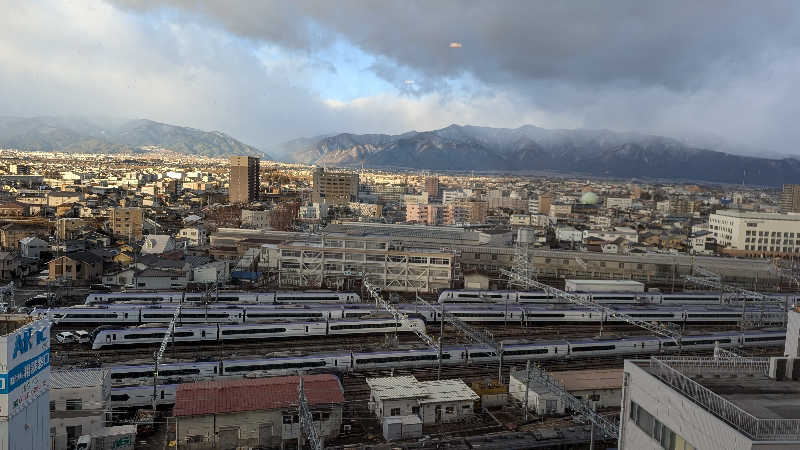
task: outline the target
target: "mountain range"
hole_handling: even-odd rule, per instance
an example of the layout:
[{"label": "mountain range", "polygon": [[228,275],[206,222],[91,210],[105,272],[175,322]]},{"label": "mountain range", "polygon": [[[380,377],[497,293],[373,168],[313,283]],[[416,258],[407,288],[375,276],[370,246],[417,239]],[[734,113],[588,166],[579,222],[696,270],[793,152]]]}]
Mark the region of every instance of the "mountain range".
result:
[{"label": "mountain range", "polygon": [[78,153],[142,153],[163,150],[192,155],[215,157],[234,155],[248,155],[271,159],[268,155],[256,148],[243,143],[221,132],[215,131],[205,131],[147,120],[97,119],[66,117],[35,117],[31,118],[9,117],[0,117],[0,148],[10,148],[39,151],[62,151]]},{"label": "mountain range", "polygon": [[295,162],[320,165],[381,168],[390,167],[437,170],[524,171],[546,171],[618,178],[640,178],[673,179],[765,185],[800,182],[800,161],[794,158],[771,159],[739,155],[690,146],[678,140],[660,136],[602,130],[576,129],[546,129],[528,125],[513,129],[451,125],[438,130],[419,132],[413,131],[397,135],[379,134],[358,135],[349,133],[294,140],[273,149]]}]

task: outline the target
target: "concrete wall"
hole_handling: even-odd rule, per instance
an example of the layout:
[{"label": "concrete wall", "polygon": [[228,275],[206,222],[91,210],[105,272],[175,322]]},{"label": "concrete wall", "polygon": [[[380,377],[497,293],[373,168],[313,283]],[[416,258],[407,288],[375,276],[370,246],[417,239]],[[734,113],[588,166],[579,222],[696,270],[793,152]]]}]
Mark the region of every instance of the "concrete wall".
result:
[{"label": "concrete wall", "polygon": [[[296,420],[297,410],[287,411],[274,410],[270,411],[250,411],[226,414],[178,417],[178,436],[179,444],[185,443],[188,436],[202,436],[206,442],[218,439],[220,430],[238,429],[238,438],[241,446],[275,446],[280,445],[282,440],[296,439],[300,430],[300,425]],[[326,439],[331,439],[338,436],[342,421],[342,407],[334,407],[324,411],[330,414],[327,420],[318,421],[314,422],[318,432]],[[268,442],[262,442],[262,433],[272,435]],[[313,407],[311,412],[317,412]]]},{"label": "concrete wall", "polygon": [[[467,416],[474,414],[473,406],[473,402],[469,401],[463,401],[461,402],[453,402],[429,403],[422,406],[420,410],[422,420],[424,425],[428,425],[437,423],[436,416],[436,408],[441,407],[441,423],[459,422]],[[448,408],[452,408],[452,413],[448,412]],[[469,408],[464,408],[466,406]]]},{"label": "concrete wall", "polygon": [[50,448],[49,395],[40,395],[22,410],[7,421],[0,421],[0,450],[20,450],[45,449]]},{"label": "concrete wall", "polygon": [[[620,450],[661,450],[661,446],[634,423],[630,418],[630,402],[634,401],[661,422],[696,448],[706,450],[747,450],[754,448],[751,440],[713,415],[670,388],[631,361],[625,361],[625,376],[627,381],[623,394],[624,398],[619,446]],[[773,448],[777,449],[782,447],[757,447],[761,449]],[[782,448],[794,448],[790,446]]]}]

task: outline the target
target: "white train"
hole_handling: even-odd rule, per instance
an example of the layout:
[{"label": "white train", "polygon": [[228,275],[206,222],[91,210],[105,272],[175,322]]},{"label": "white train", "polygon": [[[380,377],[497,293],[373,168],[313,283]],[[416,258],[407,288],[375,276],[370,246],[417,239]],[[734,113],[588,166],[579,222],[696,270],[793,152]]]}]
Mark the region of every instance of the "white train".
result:
[{"label": "white train", "polygon": [[[160,364],[159,369],[159,381],[164,384],[158,386],[157,399],[160,405],[174,399],[174,383],[213,379],[223,376],[281,376],[313,371],[342,372],[388,368],[431,367],[438,363],[438,351],[430,349],[381,352],[326,354],[302,356],[241,360],[230,360]],[[785,330],[769,331],[723,332],[682,337],[680,348],[672,339],[649,336],[644,336],[615,339],[585,339],[529,342],[503,345],[503,361],[516,362],[539,360],[646,355],[713,349],[717,343],[724,348],[783,347],[785,339]],[[112,406],[116,408],[148,407],[152,404],[153,384],[134,387],[128,385],[139,383],[153,383],[153,366],[149,365],[110,366],[111,379],[115,386],[112,390]],[[498,360],[494,349],[481,346],[446,347],[442,351],[442,364],[452,365],[493,362]],[[128,386],[115,387],[121,384]]]},{"label": "white train", "polygon": [[[349,292],[318,291],[250,292],[224,291],[210,299],[215,302],[239,304],[292,304],[315,303],[360,303],[361,299],[357,293]],[[133,292],[115,293],[93,292],[88,294],[85,301],[87,305],[121,302],[156,303],[180,303],[182,299],[187,302],[202,302],[206,300],[205,293],[186,293],[184,298],[184,293],[179,291],[161,291],[159,292]]]},{"label": "white train", "polygon": [[[412,328],[425,330],[425,322],[419,318],[409,318],[407,322],[400,322],[393,319],[373,318],[375,319],[364,318],[356,320],[347,320],[312,322],[295,322],[264,324],[239,324],[187,325],[175,327],[171,340],[177,343],[280,339],[317,336],[352,335],[395,332],[413,332]],[[144,325],[137,327],[127,327],[101,326],[92,331],[90,335],[91,349],[96,350],[124,346],[161,344],[169,328],[161,326]]]},{"label": "white train", "polygon": [[[247,306],[227,305],[210,305],[206,308],[183,308],[179,317],[179,324],[225,324],[260,323],[280,321],[315,321],[353,319],[372,315],[382,311],[374,306],[363,304],[359,305],[251,305]],[[467,322],[477,323],[508,322],[524,323],[573,322],[612,322],[622,320],[613,315],[570,304],[545,305],[541,304],[482,304],[445,304],[445,311]],[[689,323],[750,321],[765,323],[780,323],[785,319],[782,309],[772,307],[702,306],[606,305],[612,310],[645,320],[660,322],[685,322]],[[105,324],[134,325],[158,323],[169,323],[173,318],[176,305],[96,305],[49,309],[48,314],[51,320],[62,325],[98,325]],[[418,315],[428,322],[438,322],[441,317],[440,312],[419,304],[401,304],[396,307],[404,313]]]},{"label": "white train", "polygon": [[[601,304],[635,304],[642,305],[646,304],[663,305],[706,305],[735,304],[745,300],[749,302],[754,300],[748,298],[742,299],[738,294],[723,292],[687,291],[675,293],[661,293],[651,292],[643,293],[621,292],[573,292],[571,293]],[[543,291],[492,291],[470,290],[443,290],[439,296],[439,303],[520,303],[551,304],[568,303],[565,299],[551,295]],[[793,304],[800,298],[797,294],[769,294],[771,298]]]}]

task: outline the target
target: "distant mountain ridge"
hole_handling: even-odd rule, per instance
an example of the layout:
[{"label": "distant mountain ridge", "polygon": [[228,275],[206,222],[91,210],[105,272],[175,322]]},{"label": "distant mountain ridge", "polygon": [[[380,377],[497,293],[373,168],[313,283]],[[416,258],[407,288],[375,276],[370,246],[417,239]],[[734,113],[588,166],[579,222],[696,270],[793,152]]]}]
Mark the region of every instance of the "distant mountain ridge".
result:
[{"label": "distant mountain ridge", "polygon": [[579,129],[575,130],[547,129],[527,125],[514,129],[451,125],[442,129],[422,132],[412,131],[398,135],[376,134],[359,135],[347,133],[311,139],[294,140],[277,149],[296,162],[332,166],[398,167],[437,170],[454,170],[551,171],[625,178],[637,177],[694,180],[739,184],[743,179],[749,184],[775,185],[800,182],[800,161],[794,158],[770,159],[736,155],[689,146],[677,140],[660,136],[602,130]]},{"label": "distant mountain ridge", "polygon": [[217,131],[204,131],[192,128],[166,124],[145,119],[127,120],[48,117],[21,118],[17,117],[0,117],[0,148],[11,148],[40,151],[62,151],[78,153],[139,153],[162,149],[189,155],[220,157],[235,155],[248,155],[271,159],[268,155],[256,148],[243,143],[224,133]]}]

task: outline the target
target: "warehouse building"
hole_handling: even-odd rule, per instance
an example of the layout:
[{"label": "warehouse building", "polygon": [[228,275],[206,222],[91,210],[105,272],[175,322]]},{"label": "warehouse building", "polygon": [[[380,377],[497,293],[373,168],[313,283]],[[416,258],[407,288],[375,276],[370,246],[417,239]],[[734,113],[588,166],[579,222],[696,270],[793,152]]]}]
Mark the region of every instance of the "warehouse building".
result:
[{"label": "warehouse building", "polygon": [[[619,369],[599,369],[597,370],[583,370],[554,372],[550,374],[563,385],[567,392],[580,399],[585,399],[595,409],[614,407],[619,407],[621,402],[622,382],[623,371]],[[512,397],[524,404],[526,397],[525,393],[527,384],[527,391],[528,409],[539,415],[558,415],[565,414],[565,405],[561,395],[548,386],[534,381],[527,383],[527,373],[525,369],[510,372],[509,392]]]},{"label": "warehouse building", "polygon": [[[173,411],[177,424],[177,439],[179,446],[192,443],[210,448],[267,447],[283,446],[287,441],[296,439],[302,434],[298,414],[298,392],[300,376],[247,379],[237,379],[183,384],[178,387]],[[322,438],[329,439],[337,437],[342,424],[343,388],[335,375],[322,374],[303,376],[303,387],[317,431]]]}]

